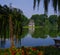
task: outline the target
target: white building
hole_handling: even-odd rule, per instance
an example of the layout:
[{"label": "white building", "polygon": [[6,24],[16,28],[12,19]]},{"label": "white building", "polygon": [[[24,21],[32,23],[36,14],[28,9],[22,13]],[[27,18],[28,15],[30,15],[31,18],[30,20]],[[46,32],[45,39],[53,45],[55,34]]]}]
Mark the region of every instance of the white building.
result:
[{"label": "white building", "polygon": [[35,26],[34,20],[31,19],[28,25],[28,26],[34,28],[32,27],[36,27]]}]

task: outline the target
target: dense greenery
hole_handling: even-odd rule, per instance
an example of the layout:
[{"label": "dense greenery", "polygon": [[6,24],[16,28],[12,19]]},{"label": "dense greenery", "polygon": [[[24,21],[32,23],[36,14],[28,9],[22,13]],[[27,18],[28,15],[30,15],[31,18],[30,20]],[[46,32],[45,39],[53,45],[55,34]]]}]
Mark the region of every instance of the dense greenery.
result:
[{"label": "dense greenery", "polygon": [[35,23],[36,26],[44,26],[45,24],[45,20],[47,19],[47,15],[43,14],[40,15],[36,14],[37,15],[32,15],[31,19],[33,19]]},{"label": "dense greenery", "polygon": [[44,28],[36,28],[33,34],[32,35],[33,38],[46,38],[48,36],[46,36]]},{"label": "dense greenery", "polygon": [[9,7],[6,5],[2,6],[1,4],[0,6],[0,36],[3,37],[1,36],[7,37],[8,36],[13,37],[13,35],[20,35],[21,31],[22,33],[23,26],[26,26],[28,23],[28,19],[27,18],[23,13],[23,11],[17,8],[15,8],[10,5],[10,7]]},{"label": "dense greenery", "polygon": [[[14,8],[10,6],[9,8],[7,5],[4,5],[4,6],[0,5],[0,29],[1,31],[0,31],[0,37],[3,37],[4,36],[4,37],[9,37],[11,33],[13,33],[13,35],[19,36],[20,35],[21,37],[22,33],[25,33],[23,32],[24,29],[23,28],[24,26],[27,26],[28,27],[28,24],[30,19],[29,19],[23,14],[23,11],[20,10],[20,9],[17,8]],[[31,19],[33,19],[35,24],[35,26],[39,26],[39,27],[42,27],[42,29],[40,28],[39,30],[40,30],[38,34],[38,31],[35,33],[39,35],[41,33],[42,33],[41,35],[43,34],[44,36],[45,34],[54,35],[55,32],[57,34],[58,31],[60,32],[59,30],[60,30],[60,16],[57,16],[57,15],[52,15],[48,17],[46,14],[41,14],[40,16],[39,14],[32,15]],[[43,32],[41,32],[41,29]],[[51,31],[53,32],[51,33]],[[35,35],[36,37],[38,37]],[[46,30],[48,30],[46,31]],[[43,32],[45,32],[43,33]],[[53,33],[53,34],[52,33]],[[59,33],[58,33],[59,34]],[[41,37],[42,37],[42,36]]]},{"label": "dense greenery", "polygon": [[60,36],[60,16],[55,15],[51,15],[48,17],[47,15],[43,14],[40,15],[36,14],[34,15],[32,15],[31,19],[33,19],[35,23],[35,26],[39,26],[40,28],[37,29],[36,27],[34,34],[33,35],[33,37],[37,38],[40,37],[42,38],[47,36],[45,35],[50,35],[51,37],[55,37]]},{"label": "dense greenery", "polygon": [[59,23],[60,18],[59,20],[60,16],[54,15],[49,16],[49,17],[45,14],[40,14],[42,15],[34,14],[36,15],[32,15],[31,19],[33,19],[35,23],[35,26],[43,26],[48,28],[49,26],[51,29],[55,29],[55,30],[59,28],[60,26],[60,21]]},{"label": "dense greenery", "polygon": [[43,27],[39,27],[41,28],[35,28],[35,29],[32,35],[33,38],[47,38],[48,36],[48,34],[51,38],[55,38],[56,37],[57,39],[57,36],[60,36],[59,34],[60,32],[59,32],[56,30],[51,29],[53,30],[49,29],[47,29]]}]

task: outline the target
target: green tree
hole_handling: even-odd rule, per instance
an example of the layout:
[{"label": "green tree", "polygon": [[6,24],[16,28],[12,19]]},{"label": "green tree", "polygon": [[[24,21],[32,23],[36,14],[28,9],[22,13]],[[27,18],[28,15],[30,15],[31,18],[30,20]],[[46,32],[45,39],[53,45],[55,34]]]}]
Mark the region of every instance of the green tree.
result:
[{"label": "green tree", "polygon": [[40,21],[39,20],[39,15],[37,14],[33,15],[32,15],[31,19],[33,19],[35,23],[36,26],[38,26]]},{"label": "green tree", "polygon": [[34,15],[32,15],[31,19],[33,19],[35,23],[36,26],[44,26],[45,25],[45,21],[47,17],[47,15],[43,14],[40,15],[36,14]]},{"label": "green tree", "polygon": [[29,21],[27,17],[24,15],[22,15],[22,26],[27,26]]},{"label": "green tree", "polygon": [[57,19],[58,21],[57,15],[53,15],[49,16],[49,22],[53,25],[57,24]]},{"label": "green tree", "polygon": [[26,25],[27,25],[28,21],[27,17],[23,14],[23,11],[17,8],[11,7],[12,6],[8,7],[7,5],[1,6],[0,4],[0,31],[1,29],[0,34],[5,36],[8,35],[11,37],[13,37],[15,35],[20,35],[22,31],[23,26]]},{"label": "green tree", "polygon": [[58,26],[58,32],[60,32],[60,16],[58,16],[58,22],[57,20]]}]

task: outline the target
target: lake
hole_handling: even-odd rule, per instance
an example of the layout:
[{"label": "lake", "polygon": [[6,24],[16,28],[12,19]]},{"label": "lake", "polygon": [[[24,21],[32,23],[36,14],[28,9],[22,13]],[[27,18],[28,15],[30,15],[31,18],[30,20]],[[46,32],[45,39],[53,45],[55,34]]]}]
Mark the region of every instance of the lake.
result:
[{"label": "lake", "polygon": [[23,31],[21,35],[22,36],[16,37],[15,35],[12,39],[10,38],[3,38],[5,37],[1,38],[0,39],[0,48],[10,48],[13,41],[14,46],[19,47],[25,46],[26,47],[30,47],[34,46],[32,47],[39,46],[51,46],[55,45],[54,39],[60,39],[60,37],[56,31],[57,30],[52,30],[45,32],[45,30],[40,28],[35,28],[37,29],[31,28],[27,29],[26,27],[24,30],[23,28]]}]

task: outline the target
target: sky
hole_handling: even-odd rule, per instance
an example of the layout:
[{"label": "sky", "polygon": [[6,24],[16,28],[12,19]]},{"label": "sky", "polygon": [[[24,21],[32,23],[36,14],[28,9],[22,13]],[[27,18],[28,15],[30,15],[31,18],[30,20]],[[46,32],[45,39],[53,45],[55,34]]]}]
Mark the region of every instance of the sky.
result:
[{"label": "sky", "polygon": [[[1,0],[0,3],[1,5],[5,5],[5,4],[9,6],[10,3],[12,3],[12,7],[18,8],[22,10],[25,16],[29,18],[33,15],[36,14],[44,14],[44,9],[43,0],[41,0],[39,8],[39,10],[38,10],[36,5],[36,9],[34,11],[33,9],[33,0]],[[53,7],[51,7],[52,4],[50,2],[49,7],[48,11],[49,9],[48,15],[50,15],[54,14]]]}]

